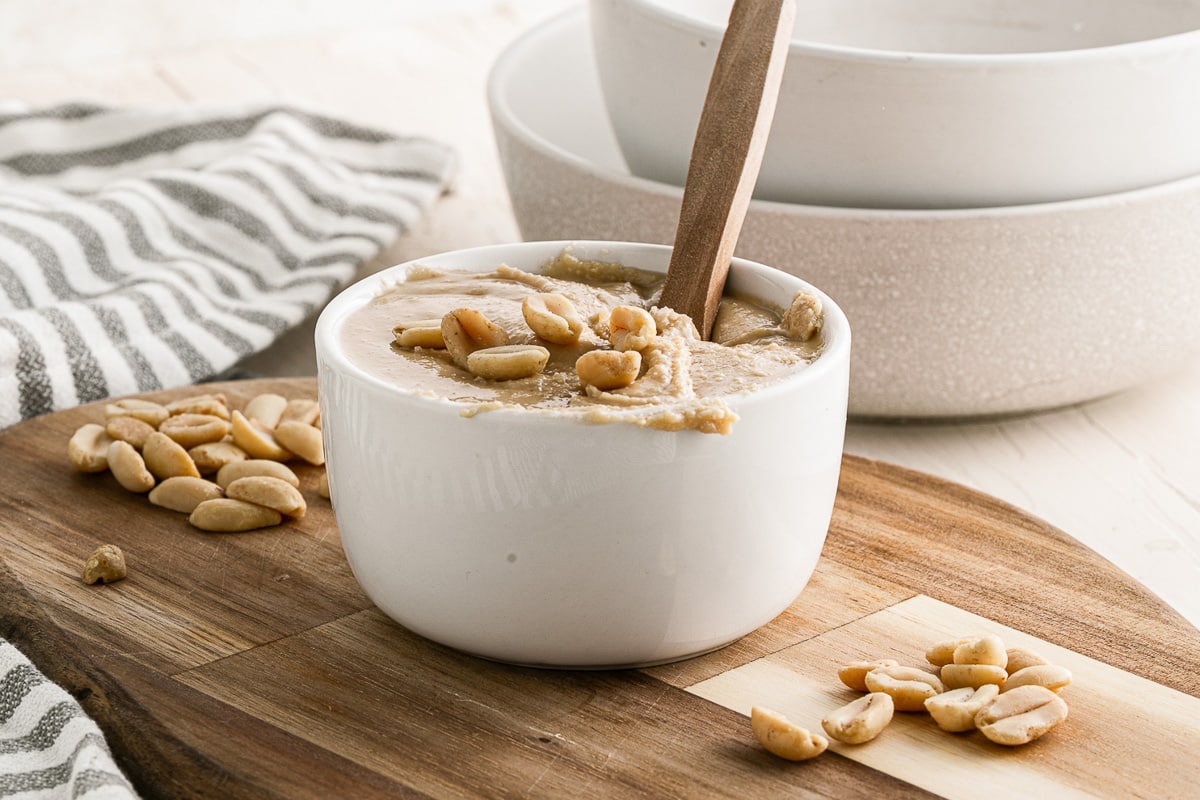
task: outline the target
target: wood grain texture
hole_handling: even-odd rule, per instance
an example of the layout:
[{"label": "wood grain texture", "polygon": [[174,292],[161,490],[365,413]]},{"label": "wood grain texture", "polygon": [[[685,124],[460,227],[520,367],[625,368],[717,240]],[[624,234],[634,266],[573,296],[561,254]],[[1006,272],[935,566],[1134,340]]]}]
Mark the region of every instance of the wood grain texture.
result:
[{"label": "wood grain texture", "polygon": [[662,294],[662,304],[694,319],[702,339],[709,339],[734,252],[756,182],[773,119],[796,12],[794,0],[737,0],[733,5],[711,77],[691,153],[671,259]]},{"label": "wood grain texture", "polygon": [[[698,696],[705,682],[781,664],[810,680],[824,681],[824,669],[801,654],[853,645],[867,651],[889,644],[874,623],[923,595],[1161,685],[1200,698],[1200,634],[1144,589],[1068,536],[997,501],[955,485],[867,459],[847,457],[827,546],[809,587],[781,617],[726,649],[685,662],[643,670],[600,672],[541,671],[485,662],[430,643],[389,621],[366,601],[345,564],[331,510],[312,492],[317,470],[303,471],[310,512],[299,521],[251,534],[207,534],[121,490],[110,477],[77,475],[66,463],[65,444],[74,428],[103,414],[97,405],[25,422],[0,434],[7,478],[0,504],[0,632],[79,699],[107,733],[119,761],[146,797],[162,797],[605,796],[931,796],[927,789],[834,753],[799,766],[781,762],[757,748],[741,711]],[[130,560],[130,578],[110,586],[84,587],[76,573],[90,549],[104,541],[120,544]],[[278,379],[217,385],[237,404],[262,391],[312,397],[312,379]],[[1163,749],[1144,761],[1161,774],[1190,756]],[[1008,760],[1054,761],[1054,734],[1029,756],[1009,752]],[[187,388],[150,396],[163,399],[197,392]]]}]

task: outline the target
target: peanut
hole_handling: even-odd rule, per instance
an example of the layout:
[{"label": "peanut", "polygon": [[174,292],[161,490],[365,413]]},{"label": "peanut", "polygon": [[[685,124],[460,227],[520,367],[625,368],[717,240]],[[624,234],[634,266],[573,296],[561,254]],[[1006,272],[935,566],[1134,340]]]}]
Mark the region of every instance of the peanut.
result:
[{"label": "peanut", "polygon": [[285,420],[280,422],[274,433],[276,441],[290,452],[311,464],[318,466],[323,465],[325,461],[321,431],[309,424],[294,420]]},{"label": "peanut", "polygon": [[117,416],[131,416],[141,420],[156,428],[169,416],[169,410],[160,404],[136,398],[125,398],[106,404],[105,409],[106,420]]},{"label": "peanut", "polygon": [[927,699],[924,704],[926,709],[940,728],[948,732],[963,732],[975,729],[975,717],[980,710],[994,700],[1000,691],[996,684],[984,684],[977,688],[965,687],[950,690]]},{"label": "peanut", "polygon": [[468,369],[467,358],[474,351],[486,348],[503,346],[509,344],[509,337],[505,331],[486,317],[483,313],[471,308],[460,308],[446,314],[442,319],[440,327],[447,350],[454,362],[461,368]]},{"label": "peanut", "polygon": [[614,349],[620,351],[635,350],[639,351],[645,349],[657,335],[657,325],[650,313],[643,309],[633,306],[621,305],[612,309],[609,318],[609,341]]},{"label": "peanut", "polygon": [[871,740],[880,734],[893,718],[895,708],[893,699],[890,695],[880,692],[871,692],[829,713],[822,721],[821,725],[830,737],[846,744],[860,744]]},{"label": "peanut", "polygon": [[828,748],[828,740],[790,722],[782,714],[756,706],[751,709],[751,727],[760,744],[769,752],[779,757],[793,761],[799,761],[815,758]]},{"label": "peanut", "polygon": [[875,668],[866,674],[864,681],[871,692],[883,692],[891,696],[897,711],[924,711],[924,700],[944,692],[944,686],[937,676],[914,667],[893,666]]},{"label": "peanut", "polygon": [[97,548],[88,558],[81,573],[81,578],[84,583],[91,585],[98,583],[110,583],[124,579],[127,575],[127,566],[123,552],[117,545],[105,544]]},{"label": "peanut", "polygon": [[1067,705],[1056,693],[1042,686],[1026,685],[1004,692],[993,702],[979,711],[975,718],[976,727],[990,740],[998,744],[1013,746],[1024,744],[1036,740],[1066,719],[1068,715]]},{"label": "peanut", "polygon": [[68,444],[68,462],[79,471],[91,473],[101,472],[108,469],[108,455],[109,447],[114,440],[108,435],[104,426],[94,423],[88,423],[76,430]]},{"label": "peanut", "polygon": [[1042,664],[1025,667],[1011,674],[1001,689],[1002,692],[1008,692],[1021,686],[1032,685],[1042,686],[1056,693],[1071,683],[1072,675],[1069,669],[1061,666],[1050,664]]},{"label": "peanut", "polygon": [[144,420],[128,415],[119,415],[108,419],[105,426],[106,433],[113,439],[119,439],[127,442],[137,449],[142,449],[148,436],[155,432],[155,428]]},{"label": "peanut", "polygon": [[246,403],[242,411],[245,417],[252,420],[257,420],[268,428],[276,428],[289,401],[281,395],[273,393],[264,393],[256,396]]},{"label": "peanut", "polygon": [[1008,656],[1003,641],[997,636],[993,634],[987,634],[962,643],[953,651],[953,664],[970,664],[993,665],[1003,668],[1007,665]]},{"label": "peanut", "polygon": [[401,347],[410,348],[444,349],[446,347],[441,328],[442,321],[438,319],[420,320],[396,325],[393,329],[394,342]]},{"label": "peanut", "polygon": [[925,656],[927,661],[934,666],[940,667],[954,662],[954,653],[960,645],[970,642],[971,638],[957,638],[948,640],[942,640],[930,646],[926,651]]},{"label": "peanut", "polygon": [[956,689],[965,687],[978,688],[983,685],[990,684],[1000,685],[1004,683],[1008,676],[1003,667],[990,664],[948,664],[941,667],[940,676],[946,689]]},{"label": "peanut", "polygon": [[302,517],[306,512],[306,502],[299,490],[286,481],[279,478],[266,476],[248,476],[232,481],[225,489],[226,497],[248,502],[271,509],[290,517]]},{"label": "peanut", "polygon": [[278,461],[285,461],[291,458],[292,454],[278,443],[272,430],[256,420],[247,419],[238,409],[231,413],[233,442],[254,459],[266,459]]},{"label": "peanut", "polygon": [[593,350],[582,355],[576,360],[575,369],[581,381],[602,391],[611,391],[628,386],[636,380],[640,371],[642,359],[639,351],[635,350],[620,351],[616,350]]},{"label": "peanut", "polygon": [[229,463],[246,460],[248,457],[247,453],[231,441],[221,440],[223,441],[205,443],[189,449],[188,453],[201,474],[210,474],[216,472],[222,467]]},{"label": "peanut", "polygon": [[290,399],[279,421],[295,421],[314,426],[320,416],[319,405],[316,400],[304,398]]},{"label": "peanut", "polygon": [[189,514],[203,501],[223,496],[223,491],[216,483],[202,478],[189,476],[173,476],[166,479],[150,491],[148,498],[152,504],[175,511]]},{"label": "peanut", "polygon": [[109,446],[107,457],[109,468],[120,485],[130,492],[141,493],[149,491],[155,485],[155,478],[149,471],[141,454],[129,443],[115,439]]},{"label": "peanut", "polygon": [[189,523],[202,530],[217,532],[239,532],[277,525],[282,521],[282,515],[277,511],[242,500],[227,498],[216,498],[203,501],[196,506],[189,516]]},{"label": "peanut", "polygon": [[228,464],[219,469],[216,476],[216,481],[218,485],[224,488],[237,479],[248,476],[261,475],[279,478],[298,488],[300,484],[298,477],[287,465],[273,460],[261,459],[251,459]]},{"label": "peanut", "polygon": [[1041,665],[1048,663],[1042,656],[1031,650],[1020,647],[1013,647],[1006,650],[1007,661],[1006,668],[1010,675],[1028,666]]},{"label": "peanut", "polygon": [[549,352],[546,348],[536,345],[505,345],[496,347],[484,348],[473,351],[467,357],[467,368],[472,374],[485,379],[498,381],[513,380],[532,376],[541,372],[549,360]]},{"label": "peanut", "polygon": [[215,416],[228,421],[230,416],[227,399],[224,394],[218,393],[214,394],[210,393],[182,398],[167,404],[166,409],[173,416],[188,413]]},{"label": "peanut", "polygon": [[553,344],[567,345],[577,342],[583,330],[584,322],[572,302],[562,294],[548,293],[540,293],[527,296],[522,303],[522,314],[528,326],[540,338]]},{"label": "peanut", "polygon": [[889,667],[900,666],[895,659],[880,659],[872,661],[857,661],[844,664],[838,671],[838,677],[848,687],[856,691],[865,693],[869,691],[865,682],[865,674],[878,667]]},{"label": "peanut", "polygon": [[159,432],[164,433],[185,448],[189,448],[205,443],[219,441],[230,433],[230,421],[211,414],[198,414],[189,412],[172,415],[158,427]]},{"label": "peanut", "polygon": [[200,473],[186,449],[180,444],[162,432],[156,431],[151,433],[145,444],[142,454],[146,467],[155,478],[162,479],[177,476],[199,477]]},{"label": "peanut", "polygon": [[319,477],[317,488],[317,494],[324,499],[330,499],[331,497],[328,475],[326,472],[322,472]]},{"label": "peanut", "polygon": [[790,305],[781,320],[781,327],[789,338],[797,339],[801,341],[808,341],[818,334],[823,326],[823,307],[819,298],[811,293],[801,290],[794,295]]}]

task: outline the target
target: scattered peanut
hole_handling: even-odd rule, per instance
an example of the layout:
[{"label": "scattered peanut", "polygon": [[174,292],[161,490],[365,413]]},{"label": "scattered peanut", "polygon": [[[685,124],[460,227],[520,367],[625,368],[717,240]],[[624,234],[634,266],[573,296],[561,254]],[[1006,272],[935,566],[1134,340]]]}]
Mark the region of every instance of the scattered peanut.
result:
[{"label": "scattered peanut", "polygon": [[168,409],[160,404],[136,398],[125,398],[106,404],[105,409],[106,419],[118,416],[132,416],[145,422],[156,429],[170,414]]},{"label": "scattered peanut", "polygon": [[526,297],[522,304],[522,314],[528,326],[540,338],[553,344],[567,345],[577,342],[584,327],[584,322],[572,302],[562,294],[548,293],[538,293]]},{"label": "scattered peanut", "polygon": [[200,477],[200,473],[186,449],[180,444],[167,435],[159,431],[154,431],[147,439],[142,453],[146,466],[150,473],[160,480],[176,476]]},{"label": "scattered peanut", "polygon": [[994,684],[985,684],[977,688],[966,687],[954,689],[937,695],[926,700],[924,704],[926,709],[940,728],[948,732],[963,732],[975,729],[975,717],[978,711],[993,701],[999,693],[999,688]]},{"label": "scattered peanut", "polygon": [[1041,665],[1048,663],[1042,656],[1033,651],[1026,648],[1018,647],[1011,647],[1006,650],[1007,661],[1006,668],[1010,675],[1028,666]]},{"label": "scattered peanut", "polygon": [[1057,693],[1071,683],[1072,675],[1069,669],[1061,666],[1050,664],[1042,664],[1025,667],[1011,674],[1001,689],[1002,693],[1027,685],[1036,685],[1044,687]]},{"label": "scattered peanut", "polygon": [[286,465],[276,461],[265,459],[249,459],[226,465],[219,470],[216,476],[216,481],[222,488],[226,488],[233,481],[243,477],[261,475],[279,478],[296,487],[300,485],[299,477]]},{"label": "scattered peanut", "polygon": [[892,720],[895,708],[893,699],[890,695],[880,692],[871,692],[829,713],[822,721],[822,726],[830,737],[846,744],[861,744],[876,738]]},{"label": "scattered peanut", "polygon": [[838,677],[848,687],[856,691],[865,693],[869,691],[865,682],[865,674],[878,667],[889,667],[900,666],[896,660],[884,658],[872,661],[857,661],[844,664],[838,671]]},{"label": "scattered peanut", "polygon": [[657,324],[651,314],[642,308],[622,305],[612,309],[609,318],[609,340],[615,350],[621,351],[632,350],[640,351],[646,348],[657,335]]},{"label": "scattered peanut", "polygon": [[410,348],[420,347],[430,349],[442,349],[446,347],[441,328],[442,320],[438,319],[416,321],[394,325],[393,334],[395,343],[401,347]]},{"label": "scattered peanut", "polygon": [[211,414],[179,413],[170,417],[158,427],[159,432],[165,434],[185,448],[193,447],[204,443],[220,441],[230,432],[230,421]]},{"label": "scattered peanut", "polygon": [[248,459],[248,454],[231,441],[221,440],[223,441],[205,443],[189,449],[188,453],[196,467],[202,475],[214,473],[227,464]]},{"label": "scattered peanut", "polygon": [[227,399],[223,394],[213,394],[209,393],[182,398],[167,404],[166,408],[170,415],[191,414],[199,414],[218,417],[225,420],[230,420],[230,412]]},{"label": "scattered peanut", "polygon": [[966,687],[977,688],[986,684],[1002,685],[1008,677],[1003,667],[989,664],[948,664],[941,667],[940,676],[946,689],[956,689]]},{"label": "scattered peanut", "polygon": [[1020,745],[1036,740],[1067,718],[1068,708],[1065,702],[1051,690],[1041,686],[1027,685],[1004,692],[993,702],[979,711],[975,719],[976,726],[989,740],[1002,745]]},{"label": "scattered peanut", "polygon": [[319,496],[325,499],[330,499],[331,497],[328,475],[326,472],[322,472],[318,479],[317,492]]},{"label": "scattered peanut", "polygon": [[256,396],[246,403],[242,411],[245,417],[252,420],[257,420],[267,427],[273,429],[277,426],[288,403],[288,399],[276,393],[264,393]]},{"label": "scattered peanut", "polygon": [[190,514],[202,501],[223,497],[223,491],[216,483],[199,477],[185,476],[174,476],[166,479],[150,491],[148,498],[152,504],[175,511]]},{"label": "scattered peanut", "polygon": [[94,423],[88,423],[76,430],[68,444],[68,457],[70,464],[78,470],[90,473],[105,471],[109,468],[108,459],[109,447],[114,440],[108,435],[104,426]]},{"label": "scattered peanut", "polygon": [[139,450],[143,449],[146,440],[149,435],[155,432],[155,428],[143,420],[129,415],[118,415],[108,419],[105,426],[106,433],[113,439],[118,439],[127,442]]},{"label": "scattered peanut", "polygon": [[509,338],[506,332],[476,309],[468,308],[461,308],[450,312],[443,316],[440,327],[447,351],[458,366],[467,369],[467,357],[473,352],[480,349],[503,346],[509,344]]},{"label": "scattered peanut", "polygon": [[815,758],[828,748],[828,740],[790,722],[782,714],[756,706],[751,709],[751,728],[760,743],[769,753],[794,762]]},{"label": "scattered peanut", "polygon": [[309,425],[315,425],[320,415],[319,403],[315,400],[304,398],[290,399],[281,417],[280,422],[294,421]]},{"label": "scattered peanut", "polygon": [[189,523],[200,529],[215,532],[240,532],[277,525],[282,521],[282,516],[278,511],[242,500],[227,498],[216,498],[203,501],[196,506],[189,516]]},{"label": "scattered peanut", "polygon": [[576,360],[575,369],[581,381],[602,391],[611,391],[628,386],[636,380],[640,371],[642,359],[639,351],[635,350],[620,351],[616,350],[593,350],[582,355]]},{"label": "scattered peanut", "polygon": [[549,359],[549,352],[546,348],[536,345],[505,345],[475,350],[466,356],[467,369],[474,375],[490,380],[503,381],[529,377],[542,371]]},{"label": "scattered peanut", "polygon": [[892,697],[897,711],[924,711],[924,700],[944,692],[944,686],[937,676],[914,667],[896,666],[887,666],[874,669],[866,674],[864,681],[871,692],[884,692]]},{"label": "scattered peanut", "polygon": [[953,652],[953,663],[963,665],[971,664],[994,665],[1002,668],[1006,666],[1008,657],[1003,641],[997,636],[993,634],[987,634],[962,643]]},{"label": "scattered peanut", "polygon": [[277,511],[283,515],[295,518],[304,516],[306,512],[306,502],[298,488],[279,478],[264,476],[250,476],[237,479],[224,488],[226,497],[245,501]]},{"label": "scattered peanut", "polygon": [[293,455],[278,443],[272,430],[256,420],[247,419],[238,409],[231,413],[233,442],[254,459],[265,459],[279,461],[287,461]]},{"label": "scattered peanut", "polygon": [[960,645],[970,642],[970,638],[956,638],[958,639],[943,640],[931,645],[926,651],[925,656],[927,661],[934,666],[940,667],[954,662],[954,653]]},{"label": "scattered peanut", "polygon": [[109,468],[120,485],[128,491],[136,493],[143,493],[148,491],[155,485],[155,478],[149,471],[141,454],[131,444],[116,439],[109,446],[107,457]]},{"label": "scattered peanut", "polygon": [[275,430],[275,438],[280,445],[295,455],[311,464],[319,466],[325,463],[322,435],[321,431],[310,424],[295,420],[282,420]]},{"label": "scattered peanut", "polygon": [[124,579],[127,575],[127,566],[123,552],[117,545],[105,544],[97,548],[87,559],[81,574],[83,582],[90,585],[98,583],[110,583]]}]

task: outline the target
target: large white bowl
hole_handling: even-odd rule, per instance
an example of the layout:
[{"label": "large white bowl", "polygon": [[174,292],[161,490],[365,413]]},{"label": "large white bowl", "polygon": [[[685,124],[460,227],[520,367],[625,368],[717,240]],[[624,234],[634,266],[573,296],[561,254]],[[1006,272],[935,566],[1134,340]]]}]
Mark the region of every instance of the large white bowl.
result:
[{"label": "large white bowl", "polygon": [[[1069,202],[991,209],[940,211],[856,210],[753,201],[738,246],[738,255],[785,269],[818,285],[838,300],[855,325],[855,354],[851,374],[850,413],[862,417],[951,417],[1002,414],[1070,404],[1120,390],[1173,369],[1200,349],[1200,179],[1188,179],[1137,191]],[[572,12],[526,33],[496,61],[488,88],[494,130],[513,209],[524,239],[569,237],[669,242],[673,240],[682,190],[629,175],[607,125],[585,12]]]},{"label": "large white bowl", "polygon": [[[1200,0],[801,0],[769,143],[755,196],[779,201],[871,208],[946,208],[1009,205],[1077,198],[1135,189],[1200,173]],[[701,107],[732,0],[590,0],[601,83],[619,143],[633,174],[682,186]]]},{"label": "large white bowl", "polygon": [[[803,589],[822,550],[836,493],[845,427],[850,340],[847,318],[825,295],[824,348],[815,362],[768,388],[728,400],[740,418],[729,435],[649,430],[627,423],[596,424],[543,411],[493,409],[466,418],[461,405],[407,391],[367,373],[348,358],[339,338],[343,321],[387,285],[403,279],[412,263],[389,268],[348,288],[330,302],[319,318],[315,334],[322,422],[330,490],[343,546],[356,578],[378,608],[411,630],[454,648],[502,661],[557,667],[614,667],[664,662],[711,650],[743,636],[783,611]],[[662,245],[551,242],[491,246],[419,259],[420,265],[486,271],[502,263],[536,272],[569,245],[576,255],[665,272],[670,250]],[[735,258],[729,287],[786,307],[798,289],[816,290],[791,275]]]}]

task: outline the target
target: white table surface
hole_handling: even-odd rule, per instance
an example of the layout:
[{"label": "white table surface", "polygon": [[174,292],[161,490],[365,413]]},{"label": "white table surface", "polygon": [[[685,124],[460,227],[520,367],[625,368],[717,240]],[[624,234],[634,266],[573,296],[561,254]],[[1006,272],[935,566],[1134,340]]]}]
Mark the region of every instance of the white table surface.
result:
[{"label": "white table surface", "polygon": [[[294,103],[397,131],[432,136],[457,148],[461,161],[455,187],[425,218],[363,271],[436,252],[520,238],[508,203],[485,103],[485,79],[492,60],[518,33],[583,0],[109,0],[100,4],[67,0],[2,0],[0,16],[0,99],[43,105],[72,100],[157,105],[267,101]],[[1200,627],[1200,362],[1200,358],[1179,372],[1126,393],[1066,409],[992,421],[903,425],[850,423],[846,450],[936,474],[998,497],[1056,525],[1114,562]],[[265,375],[315,374],[310,325],[295,329],[245,367]]]}]

